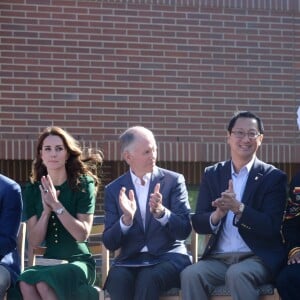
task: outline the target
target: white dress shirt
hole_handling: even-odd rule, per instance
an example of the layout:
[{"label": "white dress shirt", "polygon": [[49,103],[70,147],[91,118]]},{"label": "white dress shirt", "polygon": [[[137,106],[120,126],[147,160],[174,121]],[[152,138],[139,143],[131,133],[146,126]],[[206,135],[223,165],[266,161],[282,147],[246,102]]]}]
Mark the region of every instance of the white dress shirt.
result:
[{"label": "white dress shirt", "polygon": [[[138,177],[130,170],[131,177],[136,191],[136,196],[140,210],[144,226],[145,227],[146,210],[150,208],[148,204],[148,199],[149,189],[151,178],[152,173],[148,173],[143,176],[143,181]],[[165,226],[170,218],[171,212],[169,209],[165,208],[165,212],[164,216],[156,220],[163,226]],[[183,245],[181,245],[169,251],[170,252],[176,252],[184,254],[187,254],[187,248]],[[126,234],[132,225],[126,226],[122,221],[122,216],[120,219],[120,224],[122,232]],[[147,244],[141,250],[141,252],[148,252]],[[151,191],[150,194],[154,192],[155,191]]]}]

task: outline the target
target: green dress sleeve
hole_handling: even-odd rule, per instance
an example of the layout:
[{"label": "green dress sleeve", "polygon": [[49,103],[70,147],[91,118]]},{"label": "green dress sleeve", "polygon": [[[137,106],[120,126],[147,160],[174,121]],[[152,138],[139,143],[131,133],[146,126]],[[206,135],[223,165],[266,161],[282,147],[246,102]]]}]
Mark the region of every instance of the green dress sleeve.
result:
[{"label": "green dress sleeve", "polygon": [[77,202],[77,213],[86,214],[93,214],[95,211],[96,194],[95,193],[95,186],[93,178],[89,176],[82,176],[80,179],[80,190],[76,195],[76,196],[79,201],[75,201]]},{"label": "green dress sleeve", "polygon": [[40,216],[43,209],[41,199],[40,191],[39,187],[39,183],[27,183],[25,186],[23,193],[24,209],[24,220],[28,220],[29,219],[33,216],[35,215]]}]

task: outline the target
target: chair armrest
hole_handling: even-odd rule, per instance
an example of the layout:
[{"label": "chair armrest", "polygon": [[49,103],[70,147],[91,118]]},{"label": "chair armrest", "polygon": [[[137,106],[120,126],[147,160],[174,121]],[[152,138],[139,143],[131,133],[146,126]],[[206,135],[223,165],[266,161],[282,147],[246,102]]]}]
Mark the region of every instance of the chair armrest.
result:
[{"label": "chair armrest", "polygon": [[41,256],[45,254],[47,248],[42,246],[38,246],[38,247],[33,248],[33,254],[35,255],[39,255]]},{"label": "chair armrest", "polygon": [[29,244],[28,249],[28,266],[32,266],[36,265],[36,256],[40,256],[44,255],[45,251],[46,251],[46,247],[45,247],[40,246],[32,248]]},{"label": "chair armrest", "polygon": [[191,236],[191,251],[193,262],[194,263],[198,262],[198,235],[194,229],[192,229]]},{"label": "chair armrest", "polygon": [[102,276],[101,277],[101,281],[102,287],[103,287],[107,277],[110,265],[110,260],[109,262],[110,255],[109,250],[105,248],[104,244],[101,241],[102,247],[102,259],[101,272]]}]

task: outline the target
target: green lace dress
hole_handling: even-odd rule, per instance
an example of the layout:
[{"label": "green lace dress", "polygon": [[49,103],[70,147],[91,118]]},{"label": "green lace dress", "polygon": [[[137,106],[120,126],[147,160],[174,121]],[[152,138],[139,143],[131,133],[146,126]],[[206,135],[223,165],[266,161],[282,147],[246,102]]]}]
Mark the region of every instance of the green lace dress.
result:
[{"label": "green lace dress", "polygon": [[[96,277],[95,262],[90,253],[86,242],[77,242],[63,226],[56,215],[52,213],[49,220],[45,243],[47,249],[44,257],[49,258],[68,260],[68,264],[60,264],[52,266],[36,266],[27,268],[20,276],[18,281],[24,281],[30,284],[35,284],[40,281],[45,282],[54,289],[59,300],[95,300],[99,298],[98,292],[93,286]],[[93,179],[88,176],[82,176],[81,181],[82,191],[72,191],[66,182],[59,186],[54,187],[60,191],[59,200],[68,212],[75,217],[77,213],[88,214],[94,213],[95,205],[95,189]],[[40,191],[38,183],[27,185],[24,191],[24,201],[26,220],[35,215],[40,217],[43,210]]]}]

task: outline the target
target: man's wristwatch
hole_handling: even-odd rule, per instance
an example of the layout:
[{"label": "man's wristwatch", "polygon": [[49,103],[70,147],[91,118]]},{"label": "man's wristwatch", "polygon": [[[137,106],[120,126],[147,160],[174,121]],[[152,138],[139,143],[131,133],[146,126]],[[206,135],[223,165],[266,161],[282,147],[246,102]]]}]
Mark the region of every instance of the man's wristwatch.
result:
[{"label": "man's wristwatch", "polygon": [[60,208],[59,208],[54,211],[56,214],[56,215],[60,215],[64,213],[65,209],[66,208],[62,207]]},{"label": "man's wristwatch", "polygon": [[165,214],[165,207],[161,212],[160,214],[155,216],[156,219],[161,219]]},{"label": "man's wristwatch", "polygon": [[241,215],[243,212],[245,207],[244,203],[240,203],[238,210],[236,213],[236,214]]}]

